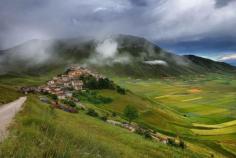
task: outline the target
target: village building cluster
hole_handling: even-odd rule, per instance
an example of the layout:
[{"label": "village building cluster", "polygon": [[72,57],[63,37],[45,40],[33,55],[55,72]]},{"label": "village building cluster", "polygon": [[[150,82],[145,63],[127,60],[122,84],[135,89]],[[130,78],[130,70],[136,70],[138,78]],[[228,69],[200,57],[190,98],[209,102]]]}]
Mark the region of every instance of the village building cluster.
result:
[{"label": "village building cluster", "polygon": [[75,90],[79,91],[84,89],[84,84],[82,80],[79,78],[82,76],[88,76],[90,75],[94,77],[98,80],[100,78],[104,78],[104,77],[97,73],[91,71],[91,70],[81,67],[75,66],[71,66],[65,73],[56,77],[52,77],[54,78],[46,83],[48,84],[39,87],[40,92],[42,92],[56,95],[59,98],[57,99],[62,99],[71,98],[72,96],[72,92]]},{"label": "village building cluster", "polygon": [[92,76],[97,79],[104,78],[103,76],[86,68],[77,66],[71,66],[71,67],[67,69],[67,71],[63,74],[62,74],[52,78],[54,79],[48,81],[46,84],[38,87],[22,87],[20,90],[21,92],[25,94],[32,93],[45,93],[57,95],[58,99],[62,99],[71,98],[72,96],[73,91],[75,90],[79,91],[84,89],[84,84],[80,77],[83,76]]}]

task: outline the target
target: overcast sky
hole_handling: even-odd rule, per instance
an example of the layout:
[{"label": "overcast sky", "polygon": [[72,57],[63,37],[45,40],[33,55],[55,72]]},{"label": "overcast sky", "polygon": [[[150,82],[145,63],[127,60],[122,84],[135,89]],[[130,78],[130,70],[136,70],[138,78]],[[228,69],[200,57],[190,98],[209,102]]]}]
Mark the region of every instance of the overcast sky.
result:
[{"label": "overcast sky", "polygon": [[155,42],[165,48],[180,54],[193,53],[214,58],[221,56],[236,53],[236,0],[0,0],[0,49],[11,47],[22,42],[32,39],[65,38],[72,37],[94,36],[99,37],[111,34],[130,34],[144,37]]}]

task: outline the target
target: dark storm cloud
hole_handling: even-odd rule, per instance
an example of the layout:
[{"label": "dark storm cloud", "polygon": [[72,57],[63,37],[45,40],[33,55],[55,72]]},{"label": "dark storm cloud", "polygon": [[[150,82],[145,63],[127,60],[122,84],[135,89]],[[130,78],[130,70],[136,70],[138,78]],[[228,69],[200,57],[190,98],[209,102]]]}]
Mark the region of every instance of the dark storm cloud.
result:
[{"label": "dark storm cloud", "polygon": [[11,0],[0,0],[0,48],[6,48],[31,39],[40,38],[44,39],[53,38],[63,38],[89,36],[101,37],[106,35],[119,33],[136,35],[145,37],[151,40],[157,41],[161,43],[180,43],[195,41],[200,43],[206,39],[211,39],[213,43],[217,39],[236,39],[236,30],[234,29],[236,25],[236,16],[235,12],[236,4],[235,0],[145,0],[88,0],[84,1],[74,0]]},{"label": "dark storm cloud", "polygon": [[148,4],[149,3],[145,0],[130,0],[131,3],[135,5],[143,7],[143,6],[147,6]]},{"label": "dark storm cloud", "polygon": [[226,53],[234,53],[236,49],[236,40],[234,39],[224,38],[222,37],[221,39],[217,38],[218,39],[212,38],[207,38],[196,41],[192,41],[174,42],[157,42],[161,47],[166,49],[170,51],[176,52],[176,53],[184,55],[185,54],[191,54],[204,55],[214,59],[218,57],[220,55]]},{"label": "dark storm cloud", "polygon": [[227,4],[236,0],[216,0],[216,7],[223,7],[229,5]]}]

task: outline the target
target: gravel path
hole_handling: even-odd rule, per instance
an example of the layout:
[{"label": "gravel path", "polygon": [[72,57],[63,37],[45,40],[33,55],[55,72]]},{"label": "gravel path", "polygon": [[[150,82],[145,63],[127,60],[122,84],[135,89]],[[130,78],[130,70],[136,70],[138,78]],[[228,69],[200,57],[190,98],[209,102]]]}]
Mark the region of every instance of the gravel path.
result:
[{"label": "gravel path", "polygon": [[25,101],[26,101],[27,97],[23,97],[19,98],[19,99],[7,104],[1,106],[0,109],[0,143],[7,135],[7,128],[13,119],[15,115],[21,108]]}]

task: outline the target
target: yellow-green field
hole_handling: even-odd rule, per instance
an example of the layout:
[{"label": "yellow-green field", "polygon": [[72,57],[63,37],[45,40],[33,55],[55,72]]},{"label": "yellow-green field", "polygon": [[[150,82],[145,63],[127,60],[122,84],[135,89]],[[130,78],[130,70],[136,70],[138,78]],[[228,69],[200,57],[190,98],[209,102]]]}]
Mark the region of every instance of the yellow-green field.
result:
[{"label": "yellow-green field", "polygon": [[200,127],[213,128],[219,129],[220,128],[224,128],[232,126],[235,126],[236,124],[236,120],[232,120],[234,121],[225,122],[220,124],[213,125],[201,124],[194,123],[192,124],[196,127]]},{"label": "yellow-green field", "polygon": [[[185,118],[181,122],[175,123],[169,120],[169,129],[171,133],[175,127],[175,134],[185,138],[186,140],[190,140],[194,142],[207,144],[214,149],[226,154],[231,158],[236,153],[231,151],[236,151],[236,82],[236,78],[231,76],[220,76],[213,75],[211,76],[207,76],[190,79],[167,79],[163,80],[153,79],[146,80],[127,78],[113,78],[120,85],[130,90],[140,96],[148,99],[161,107],[165,107],[164,110],[172,111],[175,115],[176,118]],[[158,128],[162,128],[159,124],[160,120],[155,120],[156,116],[149,114],[146,115],[143,119],[146,123],[150,123]]]}]

